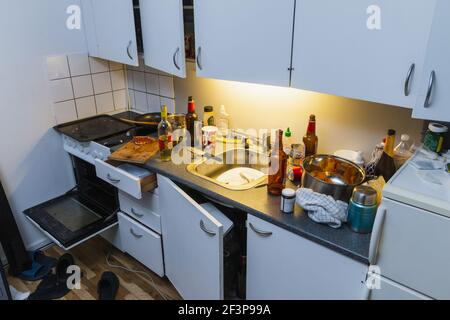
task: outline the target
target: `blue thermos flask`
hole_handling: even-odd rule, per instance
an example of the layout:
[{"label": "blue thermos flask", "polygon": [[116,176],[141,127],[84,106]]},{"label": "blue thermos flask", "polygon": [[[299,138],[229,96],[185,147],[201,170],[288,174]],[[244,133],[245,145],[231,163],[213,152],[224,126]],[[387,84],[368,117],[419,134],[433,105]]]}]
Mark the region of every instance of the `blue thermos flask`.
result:
[{"label": "blue thermos flask", "polygon": [[358,233],[371,233],[373,226],[378,205],[377,202],[377,194],[376,190],[369,186],[359,186],[354,188],[353,194],[348,207],[348,224],[352,230]]}]

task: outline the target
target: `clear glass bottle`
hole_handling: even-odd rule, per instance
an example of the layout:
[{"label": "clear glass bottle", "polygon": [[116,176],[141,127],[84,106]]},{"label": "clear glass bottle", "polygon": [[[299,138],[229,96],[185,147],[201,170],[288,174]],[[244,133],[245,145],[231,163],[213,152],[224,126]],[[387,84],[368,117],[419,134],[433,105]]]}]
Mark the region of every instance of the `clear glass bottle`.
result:
[{"label": "clear glass bottle", "polygon": [[409,144],[410,136],[406,134],[402,134],[401,137],[401,141],[394,150],[394,159],[397,169],[401,167],[412,155],[412,153],[409,148]]},{"label": "clear glass bottle", "polygon": [[162,161],[171,161],[171,155],[173,147],[172,127],[168,120],[167,106],[163,105],[161,108],[161,121],[158,126],[158,135],[160,155]]}]

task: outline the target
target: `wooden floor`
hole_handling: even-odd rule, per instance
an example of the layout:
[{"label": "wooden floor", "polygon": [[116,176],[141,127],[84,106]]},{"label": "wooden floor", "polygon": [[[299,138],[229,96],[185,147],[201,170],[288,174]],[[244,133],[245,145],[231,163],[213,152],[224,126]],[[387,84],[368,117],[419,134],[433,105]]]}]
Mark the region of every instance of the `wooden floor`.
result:
[{"label": "wooden floor", "polygon": [[[123,253],[114,247],[101,237],[96,237],[68,252],[73,255],[75,262],[81,269],[83,273],[81,284],[81,290],[73,290],[61,300],[96,300],[98,296],[97,293],[97,284],[103,272],[108,271],[114,272],[118,277],[120,281],[120,287],[116,299],[119,300],[159,300],[163,299],[174,300],[182,299],[170,283],[167,278],[161,278],[132,258],[128,255]],[[8,276],[8,283],[20,291],[34,291],[39,282],[29,282]],[[44,251],[46,255],[57,258],[65,252],[56,245]],[[118,268],[111,268],[106,262],[106,255],[111,252],[109,262],[130,269],[142,271],[148,274],[134,273]],[[159,289],[159,293],[155,286]]]}]

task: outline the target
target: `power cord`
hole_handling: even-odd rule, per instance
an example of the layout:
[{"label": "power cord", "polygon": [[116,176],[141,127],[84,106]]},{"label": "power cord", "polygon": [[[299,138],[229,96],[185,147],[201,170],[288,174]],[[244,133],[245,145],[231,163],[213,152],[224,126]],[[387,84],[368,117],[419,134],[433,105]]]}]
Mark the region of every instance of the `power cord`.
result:
[{"label": "power cord", "polygon": [[148,273],[144,271],[137,270],[126,268],[126,267],[114,264],[109,260],[112,256],[112,251],[109,251],[106,256],[106,263],[109,267],[114,268],[120,269],[136,274],[140,274],[146,276],[147,276],[150,281],[150,285],[157,291],[164,300],[170,300],[159,288],[159,287],[154,281],[151,275]]}]

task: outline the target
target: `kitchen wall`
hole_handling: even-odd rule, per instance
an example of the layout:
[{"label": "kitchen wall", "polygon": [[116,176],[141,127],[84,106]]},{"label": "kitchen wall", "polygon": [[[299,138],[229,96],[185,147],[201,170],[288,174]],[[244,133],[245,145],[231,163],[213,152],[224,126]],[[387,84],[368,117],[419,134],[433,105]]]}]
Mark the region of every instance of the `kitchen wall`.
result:
[{"label": "kitchen wall", "polygon": [[130,108],[139,112],[149,113],[150,112],[160,112],[161,105],[167,105],[169,112],[175,112],[174,85],[173,76],[164,72],[156,70],[145,65],[143,57],[139,56],[139,67],[127,66],[128,89],[130,102]]},{"label": "kitchen wall", "polygon": [[31,248],[36,248],[48,242],[46,238],[26,221],[22,213],[24,209],[59,195],[74,186],[73,176],[70,169],[70,160],[61,147],[62,141],[52,128],[56,124],[54,116],[47,69],[47,56],[74,52],[87,52],[83,30],[69,30],[65,28],[67,16],[66,10],[69,5],[79,4],[79,0],[9,0],[0,11],[0,37],[2,41],[2,50],[0,50],[0,148],[1,152],[0,163],[0,176],[26,245]]},{"label": "kitchen wall", "polygon": [[128,100],[126,88],[126,82],[124,66],[122,64],[104,60],[99,58],[89,57],[87,53],[74,53],[67,55],[48,56],[47,60],[47,68],[55,118],[57,124],[62,123],[106,113],[128,110]]},{"label": "kitchen wall", "polygon": [[231,117],[231,126],[235,128],[247,129],[252,128],[278,128],[285,129],[289,126],[293,132],[295,139],[300,140],[306,131],[309,115],[314,113],[317,118],[317,133],[319,137],[319,152],[331,153],[339,149],[350,149],[363,151],[366,159],[370,157],[373,147],[380,142],[390,127],[397,130],[398,140],[401,133],[409,133],[412,140],[420,141],[423,121],[411,119],[411,111],[407,109],[328,95],[294,89],[201,78],[195,78],[195,65],[192,61],[187,66],[187,79],[174,78],[175,98],[178,112],[186,112],[188,96],[194,96],[200,117],[204,105],[213,105],[217,114],[221,104],[225,105]]}]

